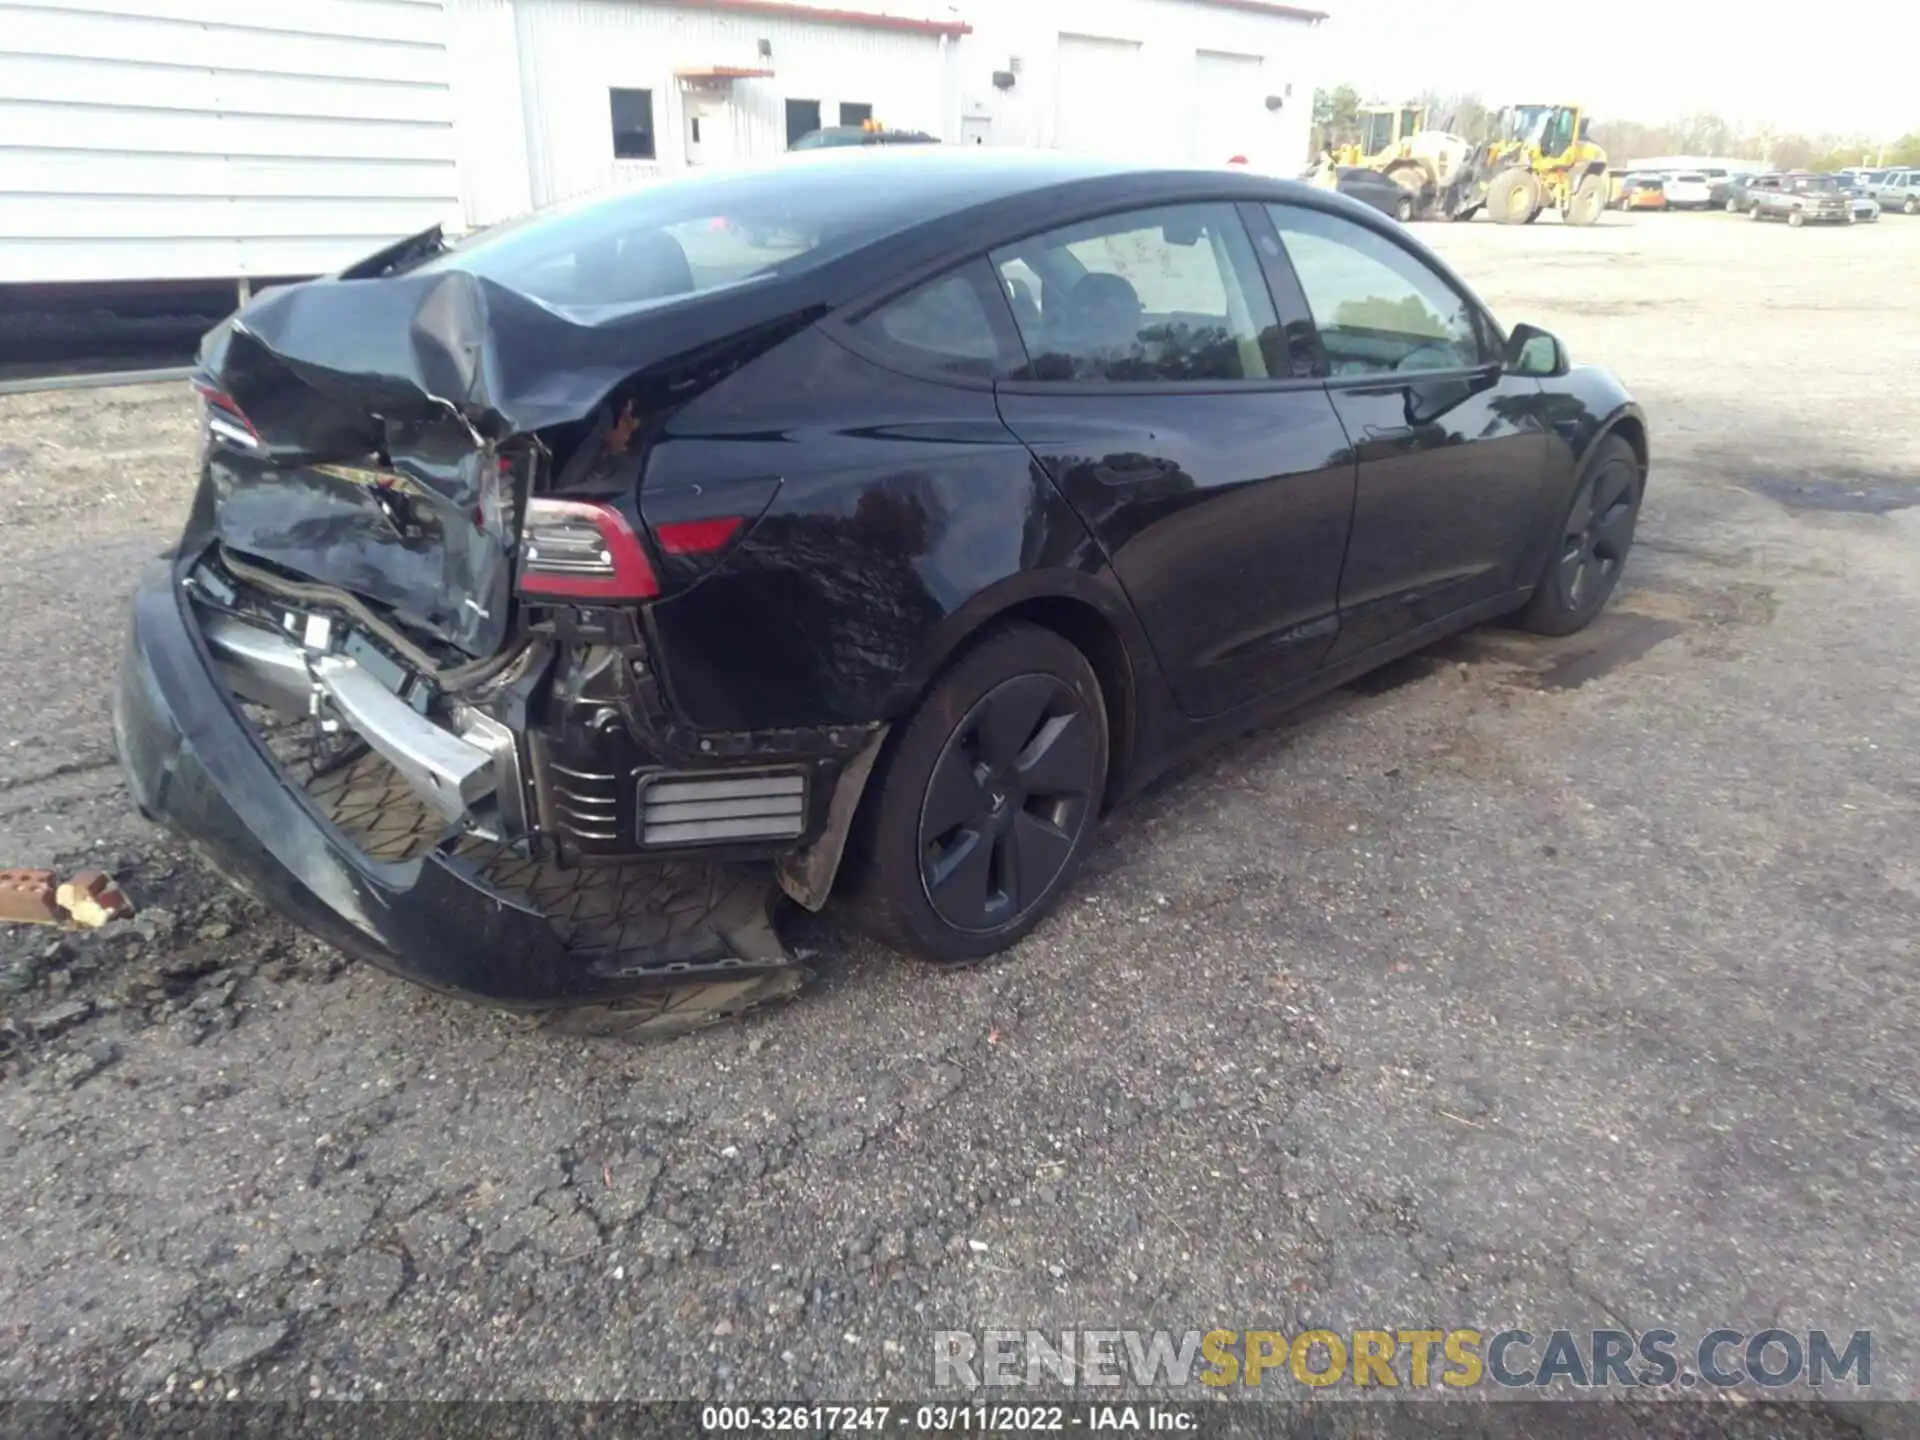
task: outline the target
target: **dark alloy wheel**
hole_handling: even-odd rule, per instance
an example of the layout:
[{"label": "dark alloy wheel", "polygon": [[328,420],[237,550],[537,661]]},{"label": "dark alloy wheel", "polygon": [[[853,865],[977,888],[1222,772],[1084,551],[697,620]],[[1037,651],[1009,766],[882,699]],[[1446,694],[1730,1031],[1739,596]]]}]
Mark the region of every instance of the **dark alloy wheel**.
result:
[{"label": "dark alloy wheel", "polygon": [[918,830],[922,881],[929,904],[942,920],[963,933],[985,934],[1014,924],[1054,889],[1088,816],[1098,778],[1096,737],[1075,691],[1057,676],[1035,674],[1004,681],[979,701],[950,736],[928,781]]},{"label": "dark alloy wheel", "polygon": [[875,936],[921,958],[949,964],[983,959],[1012,945],[1036,923],[1064,887],[1095,824],[1106,780],[1108,736],[1102,692],[1086,658],[1063,637],[1034,625],[1008,625],[972,648],[932,688],[898,737],[866,800],[856,832],[850,885],[855,912]]},{"label": "dark alloy wheel", "polygon": [[1518,617],[1523,628],[1547,635],[1569,635],[1589,624],[1615,589],[1633,541],[1643,489],[1638,461],[1629,443],[1612,435],[1602,443],[1572,501],[1531,600]]}]

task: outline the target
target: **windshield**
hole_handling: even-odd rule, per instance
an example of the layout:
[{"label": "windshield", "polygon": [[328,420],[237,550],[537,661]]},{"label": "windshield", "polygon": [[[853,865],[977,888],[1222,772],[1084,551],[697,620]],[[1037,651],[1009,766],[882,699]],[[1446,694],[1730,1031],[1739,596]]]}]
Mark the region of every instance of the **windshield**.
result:
[{"label": "windshield", "polygon": [[1536,141],[1544,132],[1546,126],[1554,113],[1554,107],[1544,106],[1519,106],[1512,109],[1509,114],[1505,138],[1512,140]]},{"label": "windshield", "polygon": [[1363,154],[1375,155],[1386,149],[1393,141],[1393,130],[1394,118],[1392,114],[1374,113],[1363,117]]},{"label": "windshield", "polygon": [[909,180],[896,166],[850,166],[829,153],[712,175],[662,181],[631,190],[572,201],[480,233],[419,266],[419,270],[463,270],[555,306],[624,306],[703,292],[772,274],[790,274],[820,266],[873,240],[904,229],[942,208],[922,176]]}]

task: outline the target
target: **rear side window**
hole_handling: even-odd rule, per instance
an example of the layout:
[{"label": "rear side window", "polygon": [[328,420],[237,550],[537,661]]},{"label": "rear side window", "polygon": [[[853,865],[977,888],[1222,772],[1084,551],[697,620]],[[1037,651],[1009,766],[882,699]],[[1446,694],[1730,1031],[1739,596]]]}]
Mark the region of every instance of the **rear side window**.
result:
[{"label": "rear side window", "polygon": [[1287,374],[1285,343],[1249,238],[1233,206],[1224,203],[1155,208],[1111,216],[1030,238],[992,255],[1030,361],[1020,378],[1044,381],[1130,383],[1243,381]]},{"label": "rear side window", "polygon": [[1417,257],[1371,229],[1317,210],[1276,205],[1269,208],[1307,301],[1334,377],[1472,368],[1488,362],[1491,352],[1476,310],[1464,295]]},{"label": "rear side window", "polygon": [[768,275],[804,272],[968,202],[965,178],[903,176],[897,167],[825,172],[790,163],[713,172],[569,202],[479,233],[418,266],[419,271],[461,269],[552,305],[572,308],[623,307],[702,292]]},{"label": "rear side window", "polygon": [[989,270],[980,262],[921,285],[872,311],[852,327],[862,340],[911,368],[979,379],[1004,378],[1015,370],[1024,358],[1011,353],[1014,347],[1004,325],[997,327],[988,305],[1000,305]]}]

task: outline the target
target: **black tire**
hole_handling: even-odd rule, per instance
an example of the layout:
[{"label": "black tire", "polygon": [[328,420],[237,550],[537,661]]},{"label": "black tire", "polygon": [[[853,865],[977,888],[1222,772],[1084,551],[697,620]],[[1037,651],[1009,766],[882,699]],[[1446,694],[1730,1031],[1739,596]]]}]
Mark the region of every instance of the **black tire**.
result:
[{"label": "black tire", "polygon": [[1729,198],[1725,202],[1724,208],[1726,213],[1733,214],[1741,213],[1739,203],[1736,199]]},{"label": "black tire", "polygon": [[1484,206],[1490,218],[1501,224],[1528,224],[1540,208],[1539,186],[1530,172],[1510,168],[1496,176],[1489,188]]},{"label": "black tire", "polygon": [[1920,214],[1920,198],[1909,197],[1904,202],[1902,209],[1903,213],[1909,216]]},{"label": "black tire", "polygon": [[1057,633],[1026,623],[1011,623],[993,630],[971,647],[931,686],[914,715],[895,732],[864,803],[853,835],[848,896],[852,918],[873,937],[917,958],[945,966],[978,962],[1010,948],[1034,927],[1070,882],[1095,826],[1107,775],[1108,736],[1102,688],[1085,655]]},{"label": "black tire", "polygon": [[1597,224],[1603,216],[1606,203],[1605,182],[1600,176],[1587,176],[1574,191],[1564,218],[1568,224],[1582,227]]},{"label": "black tire", "polygon": [[1403,225],[1411,223],[1414,217],[1414,204],[1411,195],[1403,195],[1397,200],[1394,210],[1394,218]]},{"label": "black tire", "polygon": [[1519,627],[1541,635],[1566,636],[1585,628],[1601,610],[1616,586],[1632,542],[1645,486],[1634,450],[1625,439],[1613,434],[1600,442],[1558,528],[1529,602],[1514,618]]}]

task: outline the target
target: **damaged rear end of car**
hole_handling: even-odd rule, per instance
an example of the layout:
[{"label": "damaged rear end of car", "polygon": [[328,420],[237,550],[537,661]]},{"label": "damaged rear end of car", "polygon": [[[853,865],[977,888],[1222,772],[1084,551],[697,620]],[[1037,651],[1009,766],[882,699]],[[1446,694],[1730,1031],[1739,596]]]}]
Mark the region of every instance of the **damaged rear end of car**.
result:
[{"label": "damaged rear end of car", "polygon": [[818,318],[790,287],[699,270],[666,230],[541,245],[537,221],[483,239],[476,264],[429,232],[331,278],[265,294],[206,337],[194,383],[202,408],[200,485],[181,544],[142,581],[115,707],[115,734],[140,808],[182,832],[226,874],[343,949],[429,985],[530,1009],[588,1004],[699,984],[720,987],[719,1011],[789,987],[794,965],[770,922],[781,888],[815,909],[823,902],[882,726],[734,733],[694,730],[679,721],[660,683],[648,608],[702,583],[748,537],[782,485],[778,474],[649,487],[652,441],[676,409]]}]

